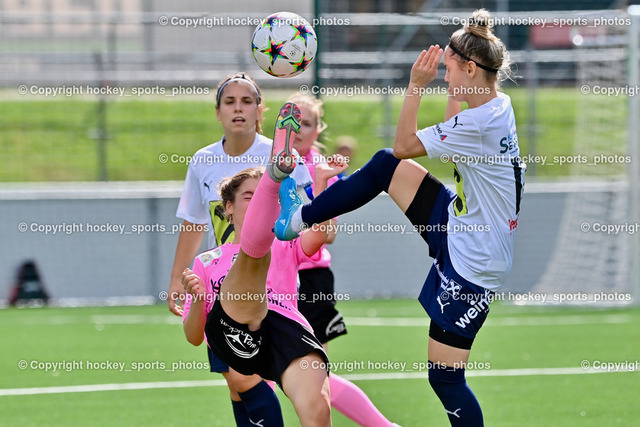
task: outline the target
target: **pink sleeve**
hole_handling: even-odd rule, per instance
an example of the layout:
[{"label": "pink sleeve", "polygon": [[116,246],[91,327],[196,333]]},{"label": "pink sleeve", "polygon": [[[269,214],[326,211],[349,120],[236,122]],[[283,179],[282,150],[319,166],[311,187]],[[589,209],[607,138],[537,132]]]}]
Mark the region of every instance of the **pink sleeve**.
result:
[{"label": "pink sleeve", "polygon": [[294,250],[296,260],[298,265],[308,262],[316,262],[322,259],[322,247],[317,252],[310,256],[306,255],[303,250],[301,243],[300,238],[291,241],[293,252]]}]

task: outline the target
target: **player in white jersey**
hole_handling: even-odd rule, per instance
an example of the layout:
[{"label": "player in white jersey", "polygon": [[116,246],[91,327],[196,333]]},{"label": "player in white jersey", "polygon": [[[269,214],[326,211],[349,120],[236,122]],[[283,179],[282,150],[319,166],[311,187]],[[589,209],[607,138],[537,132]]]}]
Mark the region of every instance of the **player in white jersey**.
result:
[{"label": "player in white jersey", "polygon": [[[285,240],[293,238],[300,229],[358,208],[383,191],[387,192],[410,220],[429,246],[429,252],[434,261],[419,298],[431,319],[428,350],[430,384],[441,401],[453,426],[483,426],[483,417],[479,404],[466,382],[464,371],[474,338],[486,318],[494,290],[504,283],[512,265],[514,238],[517,227],[526,166],[520,158],[514,115],[509,97],[498,91],[501,77],[508,76],[511,62],[504,44],[492,31],[490,14],[485,10],[477,10],[464,27],[453,34],[445,51],[436,45],[421,53],[411,69],[410,81],[398,122],[393,151],[381,150],[363,167],[347,178],[339,180],[308,204],[295,210],[283,204],[281,217],[276,224],[276,237]],[[421,130],[417,129],[418,108],[425,87],[436,78],[439,62],[444,55],[445,80],[449,85],[449,96],[444,122]],[[421,166],[407,159],[424,156],[453,162],[456,193],[451,192]],[[469,106],[462,112],[461,102]]]},{"label": "player in white jersey", "polygon": [[[264,105],[260,88],[247,73],[237,73],[223,79],[218,86],[216,93],[216,117],[225,132],[221,140],[197,151],[189,164],[183,190],[176,215],[184,221],[179,235],[168,293],[168,307],[175,315],[182,315],[182,308],[175,302],[184,301],[184,289],[181,283],[181,275],[184,269],[190,266],[199,249],[206,230],[209,232],[207,247],[211,249],[234,239],[233,227],[226,219],[221,205],[218,186],[221,181],[247,168],[267,165],[271,149],[271,140],[260,134]],[[270,424],[274,424],[277,418],[282,425],[282,417],[278,400],[272,389],[257,376],[248,377],[237,373],[207,349],[211,371],[222,373],[228,383],[236,422],[239,427],[250,426],[252,418],[271,420]],[[296,169],[293,175],[301,186],[311,185],[311,179],[305,167]]]}]

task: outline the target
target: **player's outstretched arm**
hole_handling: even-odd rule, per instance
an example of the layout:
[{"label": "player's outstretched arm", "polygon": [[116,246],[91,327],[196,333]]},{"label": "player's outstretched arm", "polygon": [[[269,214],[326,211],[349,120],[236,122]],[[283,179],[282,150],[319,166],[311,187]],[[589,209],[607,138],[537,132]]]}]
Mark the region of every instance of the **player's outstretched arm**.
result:
[{"label": "player's outstretched arm", "polygon": [[181,273],[181,283],[184,290],[192,296],[190,308],[183,323],[183,327],[185,335],[188,341],[195,346],[199,346],[204,339],[205,328],[207,315],[206,310],[206,301],[207,295],[205,286],[201,279],[191,270],[187,268]]},{"label": "player's outstretched arm", "polygon": [[403,159],[412,158],[427,155],[426,150],[417,135],[417,116],[420,103],[425,87],[436,78],[438,66],[442,57],[443,51],[438,45],[431,45],[428,51],[423,50],[411,68],[410,81],[399,118],[394,141],[393,152],[395,157]]},{"label": "player's outstretched arm", "polygon": [[178,316],[182,316],[182,308],[176,303],[184,293],[184,288],[182,284],[181,277],[182,273],[186,267],[190,266],[200,247],[204,234],[205,225],[197,225],[185,220],[182,229],[179,234],[167,297],[167,301],[169,309],[172,313]]},{"label": "player's outstretched arm", "polygon": [[[334,237],[336,231],[334,227],[330,227],[332,220],[328,220],[305,231],[300,237],[302,249],[307,256],[315,254],[322,246]],[[335,154],[327,159],[327,163],[321,163],[316,166],[314,178],[314,193],[316,196],[327,188],[329,179],[339,174],[348,168],[348,163],[345,157],[339,154]]]}]

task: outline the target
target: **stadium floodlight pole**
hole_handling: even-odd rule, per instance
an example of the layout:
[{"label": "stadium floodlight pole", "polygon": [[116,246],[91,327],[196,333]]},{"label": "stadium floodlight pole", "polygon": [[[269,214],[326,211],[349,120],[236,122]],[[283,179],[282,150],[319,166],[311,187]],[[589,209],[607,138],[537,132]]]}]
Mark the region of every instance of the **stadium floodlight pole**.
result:
[{"label": "stadium floodlight pole", "polygon": [[[629,168],[629,185],[630,221],[633,226],[637,227],[640,222],[640,150],[638,118],[640,114],[640,93],[629,96],[628,127],[628,151],[631,161]],[[639,43],[640,33],[640,5],[632,5],[627,9],[631,19],[631,24],[629,28],[629,54],[628,58],[629,88],[636,90],[640,86],[639,67],[640,47]],[[630,285],[634,305],[640,305],[640,236],[633,234],[631,238],[631,252]]]},{"label": "stadium floodlight pole", "polygon": [[[316,34],[317,40],[317,47],[315,59],[314,76],[314,84],[316,88],[319,88],[321,82],[320,78],[321,56],[323,41],[322,43],[323,38],[321,35],[321,25],[317,24],[314,28]],[[314,15],[316,23],[321,23],[320,19],[321,9],[320,5],[321,1],[319,0],[314,0]],[[320,96],[320,91],[316,89],[316,96],[319,100]]]}]

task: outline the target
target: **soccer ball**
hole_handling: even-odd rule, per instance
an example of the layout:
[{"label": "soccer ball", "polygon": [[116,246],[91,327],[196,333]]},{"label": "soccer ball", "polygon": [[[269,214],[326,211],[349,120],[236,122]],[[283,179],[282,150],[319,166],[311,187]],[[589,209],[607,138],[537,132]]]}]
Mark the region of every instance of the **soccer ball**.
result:
[{"label": "soccer ball", "polygon": [[303,18],[291,12],[278,12],[267,17],[257,26],[252,37],[252,52],[255,60],[264,71],[276,77],[291,77],[302,73],[314,59],[317,48],[317,40],[315,32],[309,23]]}]

